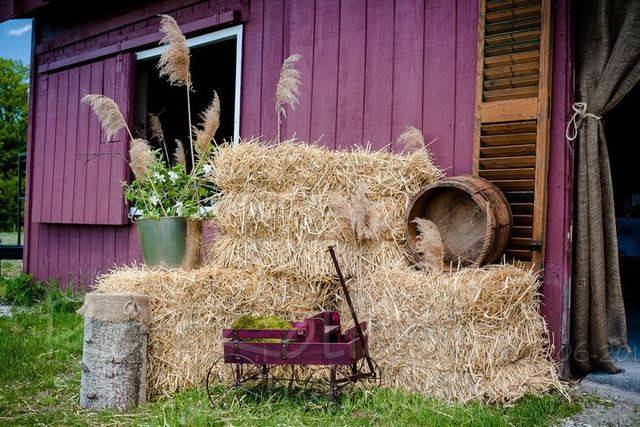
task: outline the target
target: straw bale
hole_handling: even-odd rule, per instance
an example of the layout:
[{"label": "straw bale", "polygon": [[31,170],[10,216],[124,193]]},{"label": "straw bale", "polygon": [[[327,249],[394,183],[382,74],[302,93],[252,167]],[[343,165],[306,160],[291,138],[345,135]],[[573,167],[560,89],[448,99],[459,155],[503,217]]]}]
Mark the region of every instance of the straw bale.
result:
[{"label": "straw bale", "polygon": [[401,361],[399,365],[390,365],[389,369],[383,371],[384,378],[389,379],[386,385],[393,388],[413,390],[442,399],[448,402],[462,403],[474,400],[492,404],[510,404],[527,394],[541,394],[547,392],[552,388],[563,389],[556,377],[555,369],[546,358],[541,357],[530,359],[523,359],[492,371],[482,372],[476,372],[461,370],[439,370],[426,363],[421,363],[419,356],[414,363],[407,359]]},{"label": "straw bale", "polygon": [[308,280],[322,280],[335,275],[335,270],[328,253],[328,245],[335,245],[343,272],[346,276],[353,276],[365,271],[381,267],[409,266],[406,248],[393,242],[366,242],[357,246],[341,240],[323,240],[305,239],[304,236],[287,239],[252,238],[241,235],[224,234],[219,236],[209,246],[209,263],[216,263],[229,268],[251,268],[290,276],[301,282]]},{"label": "straw bale", "polygon": [[[387,269],[381,268],[372,270],[359,277],[357,286],[359,310],[373,318],[402,320],[420,317],[422,321],[431,324],[455,324],[465,321],[471,321],[487,324],[502,325],[506,321],[531,313],[536,315],[539,302],[537,290],[536,275],[533,271],[520,269],[509,264],[462,269],[449,273],[428,273],[406,268]],[[402,311],[398,311],[396,304],[402,300]]]},{"label": "straw bale", "polygon": [[[241,235],[248,237],[278,239],[289,239],[293,236],[315,239],[330,239],[347,241],[350,237],[331,208],[330,203],[331,194],[308,194],[299,189],[295,189],[290,193],[278,193],[262,190],[244,193],[228,193],[221,196],[214,206],[216,222],[223,233]],[[403,218],[405,207],[408,201],[405,197],[383,197],[371,202],[381,224],[381,231],[377,240],[389,240],[402,242],[404,238]],[[346,193],[340,193],[341,196],[347,198]]]},{"label": "straw bale", "polygon": [[334,281],[292,283],[290,279],[279,275],[265,274],[256,269],[238,270],[209,265],[196,270],[173,270],[124,267],[100,277],[97,286],[97,291],[106,294],[132,293],[149,295],[152,318],[149,331],[148,366],[148,380],[150,394],[168,394],[183,388],[201,385],[208,369],[222,354],[221,330],[242,314],[275,315],[287,319],[296,320],[328,307],[335,305],[336,285]]},{"label": "straw bale", "polygon": [[478,399],[493,403],[511,403],[527,393],[539,393],[552,389],[562,389],[557,377],[556,368],[550,357],[545,321],[538,313],[538,298],[535,273],[508,265],[461,270],[450,273],[422,272],[404,268],[375,270],[355,278],[350,286],[357,312],[361,318],[370,321],[370,351],[380,365],[385,385],[413,390],[434,395],[449,401],[463,401]]},{"label": "straw bale", "polygon": [[257,140],[241,141],[238,145],[221,147],[212,161],[213,171],[210,178],[224,193],[244,193],[259,190],[278,192],[290,192],[294,190],[301,190],[310,194],[321,194],[331,191],[341,191],[354,195],[359,184],[364,184],[369,188],[372,196],[399,196],[410,197],[426,185],[441,177],[443,173],[434,166],[430,155],[425,149],[403,156],[394,154],[387,150],[375,151],[358,147],[350,151],[333,151],[321,146],[289,140],[277,145],[268,145]]}]

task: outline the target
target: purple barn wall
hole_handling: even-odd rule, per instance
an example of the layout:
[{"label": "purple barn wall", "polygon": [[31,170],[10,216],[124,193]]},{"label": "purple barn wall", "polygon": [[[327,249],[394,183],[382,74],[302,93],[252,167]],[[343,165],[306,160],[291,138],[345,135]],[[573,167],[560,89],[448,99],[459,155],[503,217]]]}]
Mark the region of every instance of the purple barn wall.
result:
[{"label": "purple barn wall", "polygon": [[[287,0],[213,1],[163,0],[145,8],[130,7],[127,13],[116,16],[107,14],[74,26],[45,26],[36,53],[40,65],[112,43],[124,34],[139,36],[157,31],[157,12],[170,12],[183,24],[223,10],[240,9],[244,26],[241,113],[241,136],[260,135],[267,139],[275,137],[276,121],[273,100],[279,68],[284,57],[294,53],[301,54],[302,85],[300,103],[289,115],[284,127],[285,136],[295,136],[304,140],[319,140],[329,147],[346,147],[369,142],[376,148],[387,146],[408,124],[423,129],[437,164],[451,175],[471,172],[475,90],[475,73],[478,0]],[[72,210],[63,202],[60,213],[48,202],[44,207],[36,199],[44,195],[40,182],[49,183],[56,197],[66,198],[64,176],[58,173],[44,179],[42,173],[52,173],[41,164],[51,157],[54,165],[69,161],[70,145],[97,142],[95,137],[69,139],[69,135],[54,136],[43,128],[52,121],[36,107],[34,129],[29,148],[30,170],[25,267],[39,279],[56,278],[90,284],[96,275],[114,266],[141,260],[134,226],[120,225],[97,218],[94,222],[70,221],[83,206],[75,203]],[[552,138],[550,157],[547,247],[543,311],[558,349],[566,342],[567,327],[562,319],[569,278],[570,243],[567,238],[571,216],[571,158],[563,138],[566,110],[571,95],[567,0],[558,0],[556,4]],[[77,106],[68,104],[66,112],[71,127],[86,126],[86,114],[74,119]],[[108,192],[98,194],[114,203],[122,194],[107,185]],[[38,84],[35,106],[45,105],[46,93]],[[66,157],[49,156],[46,152],[63,153],[57,141],[66,141]],[[58,40],[71,40],[79,34],[78,40],[66,46]],[[100,25],[107,33],[92,34]],[[120,106],[128,110],[127,100],[123,98]]]}]

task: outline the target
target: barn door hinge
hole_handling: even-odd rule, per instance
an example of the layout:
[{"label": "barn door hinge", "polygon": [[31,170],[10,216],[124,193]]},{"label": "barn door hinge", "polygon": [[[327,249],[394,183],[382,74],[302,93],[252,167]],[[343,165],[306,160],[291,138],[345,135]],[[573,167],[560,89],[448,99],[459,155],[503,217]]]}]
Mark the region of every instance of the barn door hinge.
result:
[{"label": "barn door hinge", "polygon": [[532,251],[538,251],[542,250],[542,241],[540,240],[532,240],[530,247]]},{"label": "barn door hinge", "polygon": [[120,52],[116,57],[116,72],[118,73],[122,72],[123,68],[122,55]]}]

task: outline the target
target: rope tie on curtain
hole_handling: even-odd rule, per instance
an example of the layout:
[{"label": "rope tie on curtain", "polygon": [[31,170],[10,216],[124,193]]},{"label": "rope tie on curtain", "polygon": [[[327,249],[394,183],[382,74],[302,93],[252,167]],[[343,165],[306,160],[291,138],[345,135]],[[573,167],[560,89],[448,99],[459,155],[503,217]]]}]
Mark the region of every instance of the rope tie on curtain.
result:
[{"label": "rope tie on curtain", "polygon": [[567,125],[565,135],[568,141],[574,141],[577,137],[579,128],[583,120],[587,117],[593,118],[600,121],[602,117],[592,113],[587,112],[587,104],[583,102],[575,102],[572,106],[574,113]]}]

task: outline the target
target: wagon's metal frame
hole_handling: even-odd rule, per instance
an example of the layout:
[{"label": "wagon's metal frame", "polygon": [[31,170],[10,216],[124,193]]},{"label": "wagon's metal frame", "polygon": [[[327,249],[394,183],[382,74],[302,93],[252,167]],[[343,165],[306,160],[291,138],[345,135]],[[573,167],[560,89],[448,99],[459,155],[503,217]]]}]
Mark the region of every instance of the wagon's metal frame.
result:
[{"label": "wagon's metal frame", "polygon": [[226,366],[231,367],[233,380],[233,389],[241,389],[251,394],[261,394],[271,385],[290,387],[295,384],[306,388],[322,388],[322,382],[317,379],[317,368],[328,368],[328,378],[326,394],[333,400],[337,399],[345,387],[361,382],[380,383],[380,375],[378,367],[369,355],[367,343],[367,323],[359,322],[333,248],[328,247],[355,326],[341,332],[341,321],[339,313],[335,311],[324,311],[308,318],[301,322],[292,322],[292,329],[253,330],[249,329],[223,329],[223,356],[212,365],[207,374],[206,387],[211,402],[215,407],[224,397],[216,396],[211,386],[213,372]]}]

